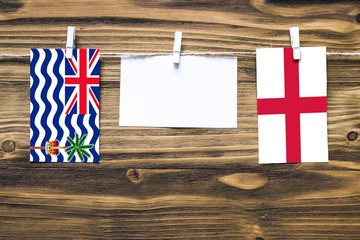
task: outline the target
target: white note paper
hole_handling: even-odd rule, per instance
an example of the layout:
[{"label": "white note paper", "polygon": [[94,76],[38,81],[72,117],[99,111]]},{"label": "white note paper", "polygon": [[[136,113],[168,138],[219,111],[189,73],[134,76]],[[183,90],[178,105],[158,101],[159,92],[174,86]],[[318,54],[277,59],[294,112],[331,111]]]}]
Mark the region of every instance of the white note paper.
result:
[{"label": "white note paper", "polygon": [[180,64],[174,64],[172,60],[172,56],[156,56],[154,57],[121,57],[121,66],[120,105],[120,114],[119,118],[120,126],[127,126],[197,128],[237,128],[237,57],[231,57],[185,56],[181,56]]}]

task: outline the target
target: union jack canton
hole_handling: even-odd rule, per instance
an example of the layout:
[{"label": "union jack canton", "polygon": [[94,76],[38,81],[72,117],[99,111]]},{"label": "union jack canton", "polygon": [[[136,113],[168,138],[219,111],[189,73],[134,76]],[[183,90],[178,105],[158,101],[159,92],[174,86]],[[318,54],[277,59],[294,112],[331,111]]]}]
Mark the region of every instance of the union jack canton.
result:
[{"label": "union jack canton", "polygon": [[100,78],[99,55],[100,49],[75,49],[73,58],[65,60],[65,114],[89,114],[94,113],[98,114],[99,110],[99,86]]}]

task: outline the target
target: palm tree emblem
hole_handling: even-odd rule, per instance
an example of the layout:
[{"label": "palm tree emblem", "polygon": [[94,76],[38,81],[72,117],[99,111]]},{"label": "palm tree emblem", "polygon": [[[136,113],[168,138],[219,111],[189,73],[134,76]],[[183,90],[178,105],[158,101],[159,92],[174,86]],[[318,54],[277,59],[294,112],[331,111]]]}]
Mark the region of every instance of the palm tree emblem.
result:
[{"label": "palm tree emblem", "polygon": [[85,140],[87,135],[85,133],[80,139],[79,136],[76,132],[74,140],[69,137],[67,137],[67,140],[70,142],[71,146],[66,147],[65,151],[70,153],[67,160],[69,161],[73,158],[76,153],[79,158],[83,163],[84,159],[83,155],[87,156],[88,158],[92,156],[91,155],[87,150],[88,149],[94,148],[94,144],[84,145]]},{"label": "palm tree emblem", "polygon": [[63,148],[66,152],[70,152],[67,161],[71,161],[75,154],[79,157],[82,162],[84,161],[84,157],[83,155],[87,156],[88,158],[92,156],[91,155],[87,150],[88,149],[94,148],[94,144],[84,145],[84,143],[87,135],[85,134],[79,138],[79,136],[76,132],[74,140],[73,138],[67,137],[68,142],[70,142],[71,146],[59,146],[59,141],[55,139],[56,140],[50,140],[45,142],[45,146],[30,146],[31,151],[32,150],[44,150],[47,155],[59,155],[60,151],[58,150],[63,150]]}]

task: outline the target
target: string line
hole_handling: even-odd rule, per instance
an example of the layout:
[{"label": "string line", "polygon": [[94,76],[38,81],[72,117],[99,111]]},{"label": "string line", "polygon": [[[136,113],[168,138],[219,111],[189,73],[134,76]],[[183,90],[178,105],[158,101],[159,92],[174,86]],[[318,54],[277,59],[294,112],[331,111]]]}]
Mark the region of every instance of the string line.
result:
[{"label": "string line", "polygon": [[[233,52],[181,52],[181,55],[184,56],[190,55],[197,56],[231,56],[252,55],[256,55],[256,51],[237,51]],[[120,52],[102,52],[100,57],[120,57],[143,56],[166,56],[174,54],[171,52],[154,52],[142,53]],[[360,56],[360,52],[327,52],[326,55],[331,56]],[[30,57],[30,54],[0,54],[0,57],[5,58],[21,58]]]}]

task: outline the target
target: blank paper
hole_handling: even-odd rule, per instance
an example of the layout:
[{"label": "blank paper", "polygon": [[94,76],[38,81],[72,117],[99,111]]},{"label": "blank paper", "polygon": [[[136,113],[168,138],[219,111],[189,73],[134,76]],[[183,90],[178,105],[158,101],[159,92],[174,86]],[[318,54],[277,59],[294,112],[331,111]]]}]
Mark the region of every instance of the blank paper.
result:
[{"label": "blank paper", "polygon": [[150,57],[121,57],[120,114],[119,121],[121,126],[165,127],[192,128],[237,128],[237,57],[182,56],[179,65],[172,62],[173,56],[152,56]]}]

